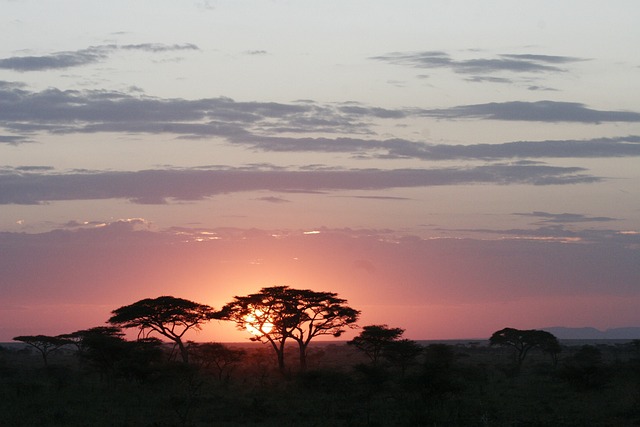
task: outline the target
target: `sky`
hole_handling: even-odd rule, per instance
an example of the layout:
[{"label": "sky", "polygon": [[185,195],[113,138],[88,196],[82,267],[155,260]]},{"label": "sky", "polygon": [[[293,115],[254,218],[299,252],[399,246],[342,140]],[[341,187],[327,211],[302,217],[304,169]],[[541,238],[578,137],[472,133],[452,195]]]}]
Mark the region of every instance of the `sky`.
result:
[{"label": "sky", "polygon": [[[234,298],[276,285],[335,292],[362,313],[358,325],[381,324],[404,328],[407,339],[481,339],[504,327],[535,329],[554,326],[610,328],[640,325],[640,17],[638,1],[548,0],[313,1],[27,0],[0,0],[0,342],[18,335],[60,334],[103,325],[112,310],[144,298],[172,295],[219,308]],[[192,340],[244,341],[248,334],[218,321],[206,324]]]}]

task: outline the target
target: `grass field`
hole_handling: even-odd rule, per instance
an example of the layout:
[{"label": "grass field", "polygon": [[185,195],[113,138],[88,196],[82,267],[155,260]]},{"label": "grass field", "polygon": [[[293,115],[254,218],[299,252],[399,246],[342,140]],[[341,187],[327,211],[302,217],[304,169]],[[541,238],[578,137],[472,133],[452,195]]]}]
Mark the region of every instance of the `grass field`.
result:
[{"label": "grass field", "polygon": [[640,426],[640,350],[636,342],[564,346],[557,365],[543,352],[531,352],[519,371],[513,364],[508,349],[491,347],[475,342],[428,344],[422,354],[406,370],[386,362],[374,366],[353,347],[341,343],[318,343],[311,347],[307,372],[297,371],[295,347],[287,353],[288,370],[283,376],[275,367],[275,359],[269,347],[256,343],[230,344],[226,347],[244,351],[243,356],[221,368],[204,360],[188,365],[170,360],[166,345],[161,358],[142,364],[129,361],[108,369],[100,369],[77,356],[71,348],[63,348],[50,355],[47,368],[37,353],[16,345],[0,347],[0,425],[15,426],[378,426]]}]

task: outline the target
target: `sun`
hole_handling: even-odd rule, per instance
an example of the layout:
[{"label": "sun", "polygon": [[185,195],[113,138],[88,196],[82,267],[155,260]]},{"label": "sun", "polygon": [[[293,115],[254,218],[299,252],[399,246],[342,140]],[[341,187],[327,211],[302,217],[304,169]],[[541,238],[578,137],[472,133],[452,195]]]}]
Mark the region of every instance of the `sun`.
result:
[{"label": "sun", "polygon": [[261,310],[256,309],[251,313],[247,314],[244,319],[245,324],[245,328],[252,334],[256,336],[261,336],[269,333],[273,329],[273,325],[270,320],[268,316],[265,316]]}]

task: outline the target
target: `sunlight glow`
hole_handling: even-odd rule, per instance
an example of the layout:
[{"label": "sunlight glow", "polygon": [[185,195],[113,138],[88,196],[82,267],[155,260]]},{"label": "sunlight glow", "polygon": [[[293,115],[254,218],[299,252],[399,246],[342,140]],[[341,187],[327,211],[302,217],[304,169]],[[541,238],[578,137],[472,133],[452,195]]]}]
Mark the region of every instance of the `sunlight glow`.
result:
[{"label": "sunlight glow", "polygon": [[245,328],[252,334],[256,336],[261,336],[269,333],[272,329],[273,325],[268,318],[263,318],[264,313],[259,310],[255,310],[254,313],[248,314],[245,318]]}]

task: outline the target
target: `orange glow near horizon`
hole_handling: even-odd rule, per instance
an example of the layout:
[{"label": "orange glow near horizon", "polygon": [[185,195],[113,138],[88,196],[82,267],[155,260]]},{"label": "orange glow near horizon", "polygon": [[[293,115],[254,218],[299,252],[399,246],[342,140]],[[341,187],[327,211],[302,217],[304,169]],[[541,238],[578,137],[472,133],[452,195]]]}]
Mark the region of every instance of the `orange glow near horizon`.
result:
[{"label": "orange glow near horizon", "polygon": [[[610,328],[637,325],[639,296],[622,286],[634,277],[623,256],[607,259],[605,264],[598,264],[594,245],[540,245],[525,241],[426,240],[408,239],[393,243],[372,236],[358,237],[322,232],[311,237],[297,235],[277,239],[260,235],[250,239],[223,239],[195,244],[175,244],[175,239],[167,238],[170,244],[159,245],[153,238],[146,246],[137,235],[130,236],[132,244],[101,246],[102,234],[85,247],[86,234],[68,235],[55,252],[49,250],[53,236],[41,236],[42,249],[32,255],[45,261],[21,269],[9,268],[9,261],[23,260],[21,250],[4,259],[5,272],[16,273],[15,286],[5,287],[0,310],[0,342],[19,335],[56,335],[103,325],[113,310],[144,298],[171,295],[210,305],[218,310],[238,295],[251,295],[263,287],[285,285],[293,288],[335,292],[362,313],[357,325],[384,324],[405,329],[405,338],[420,340],[488,337],[492,332],[507,326],[525,329],[536,329],[554,326]],[[272,332],[273,324],[267,313],[255,312],[238,329],[236,322],[218,320],[202,325],[202,330],[189,331],[187,339],[202,342],[240,342]],[[596,292],[600,282],[605,280],[618,295]],[[98,258],[105,255],[121,268],[116,272]],[[339,340],[349,340],[359,332],[349,329]],[[620,273],[610,276],[600,266],[619,269]],[[546,263],[531,263],[530,259],[548,259]],[[145,257],[139,257],[141,248],[146,248]],[[117,238],[127,239],[118,231]]]}]

